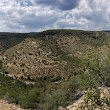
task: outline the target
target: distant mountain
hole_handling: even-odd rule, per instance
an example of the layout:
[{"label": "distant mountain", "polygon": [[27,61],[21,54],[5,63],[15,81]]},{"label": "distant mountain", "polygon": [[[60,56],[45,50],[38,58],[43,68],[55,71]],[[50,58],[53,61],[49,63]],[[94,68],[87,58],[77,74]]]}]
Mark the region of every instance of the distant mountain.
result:
[{"label": "distant mountain", "polygon": [[110,30],[102,30],[105,32],[110,32]]}]

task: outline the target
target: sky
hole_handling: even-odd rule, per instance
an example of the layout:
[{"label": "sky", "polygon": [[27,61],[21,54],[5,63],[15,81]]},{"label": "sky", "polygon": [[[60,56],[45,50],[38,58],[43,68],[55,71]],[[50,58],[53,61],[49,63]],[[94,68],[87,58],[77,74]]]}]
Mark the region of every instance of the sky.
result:
[{"label": "sky", "polygon": [[51,29],[66,29],[85,30],[110,30],[110,0],[0,0],[0,32],[36,32]]}]

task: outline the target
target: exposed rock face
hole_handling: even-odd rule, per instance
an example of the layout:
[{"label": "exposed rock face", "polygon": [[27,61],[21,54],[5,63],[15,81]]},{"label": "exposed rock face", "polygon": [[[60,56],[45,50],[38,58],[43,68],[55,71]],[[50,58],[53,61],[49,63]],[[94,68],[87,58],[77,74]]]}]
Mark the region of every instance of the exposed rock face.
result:
[{"label": "exposed rock face", "polygon": [[[79,110],[92,110],[90,109],[99,110],[110,110],[106,103],[107,102],[103,102],[101,106],[97,106],[94,108],[92,108],[92,103],[95,103],[91,101],[89,101],[89,103],[88,107],[85,101],[85,97],[87,97],[85,95],[83,96],[79,99],[73,103],[73,104],[68,106],[64,109],[64,108],[62,109],[61,110]],[[108,99],[110,98],[110,88],[104,87],[100,87],[98,88],[100,92],[100,98],[101,100]]]},{"label": "exposed rock face", "polygon": [[[39,33],[35,34],[33,33],[28,39],[27,36],[25,40],[24,39],[25,37],[24,37],[22,42],[18,44],[16,43],[17,45],[13,46],[15,45],[13,44],[10,49],[6,50],[5,55],[4,53],[3,59],[5,63],[4,65],[6,72],[10,74],[10,76],[15,76],[21,78],[29,78],[46,76],[66,76],[68,77],[75,74],[83,72],[82,71],[81,69],[81,72],[77,65],[74,66],[78,69],[76,69],[72,66],[73,67],[69,67],[66,60],[62,61],[58,59],[60,55],[56,57],[54,54],[55,54],[58,49],[62,52],[66,53],[68,55],[76,60],[75,58],[83,59],[84,55],[85,57],[88,56],[88,52],[91,53],[89,52],[95,53],[94,51],[94,45],[95,47],[98,43],[102,44],[105,40],[102,39],[108,38],[108,34],[104,32],[100,33],[101,32],[89,32],[81,31],[61,30],[53,30],[55,31],[49,30],[51,31],[45,31],[38,34]],[[75,61],[79,64],[80,64],[80,61]],[[79,70],[78,72],[74,72],[77,70]],[[98,39],[101,38],[102,40]],[[69,59],[67,58],[66,58],[67,60]],[[105,36],[104,38],[102,37]],[[93,48],[93,51],[90,50],[92,50]],[[36,39],[35,37],[36,35]]]},{"label": "exposed rock face", "polygon": [[59,46],[61,49],[62,50],[66,52],[68,52],[72,54],[74,54],[74,56],[77,55],[75,56],[80,56],[86,52],[86,51],[90,50],[91,46],[87,44],[87,43],[83,41],[79,38],[75,36],[74,37],[72,36],[65,36],[61,37],[63,36],[58,37],[57,35],[56,39],[58,39],[56,41]]},{"label": "exposed rock face", "polygon": [[[68,106],[66,109],[69,110],[82,110],[82,108],[83,110],[82,105],[84,105],[84,96],[82,97],[78,100],[73,103],[73,104]],[[84,110],[86,110],[85,108]]]},{"label": "exposed rock face", "polygon": [[[32,41],[31,39],[27,39],[21,43],[20,46],[18,46],[17,50],[13,51],[13,53],[9,54],[12,56],[8,56],[6,53],[6,57],[5,59],[6,63],[5,67],[6,65],[6,70],[10,73],[12,73],[12,75],[16,75],[18,77],[23,77],[21,76],[26,77],[28,76],[33,77],[37,76],[40,77],[42,73],[43,74],[49,74],[49,69],[57,67],[56,66],[57,62],[54,62],[54,60],[55,58],[51,56],[52,58],[47,57],[51,55],[49,54],[51,53],[43,51],[40,47],[40,42],[36,43],[38,42]],[[7,62],[6,60],[7,57]]]},{"label": "exposed rock face", "polygon": [[18,106],[13,104],[9,104],[5,101],[4,100],[0,100],[0,110],[30,110],[28,109],[23,109]]},{"label": "exposed rock face", "polygon": [[62,61],[57,60],[57,57],[53,56],[51,51],[43,50],[42,46],[42,42],[41,40],[37,40],[29,38],[27,39],[26,39],[22,42],[16,46],[6,51],[3,57],[4,62],[5,62],[4,66],[7,72],[11,76],[16,77],[14,76],[21,78],[33,78],[37,77],[56,76],[54,77],[61,76],[68,76],[68,73],[72,74],[77,70],[70,68],[65,69],[65,68],[67,65],[67,63]]}]

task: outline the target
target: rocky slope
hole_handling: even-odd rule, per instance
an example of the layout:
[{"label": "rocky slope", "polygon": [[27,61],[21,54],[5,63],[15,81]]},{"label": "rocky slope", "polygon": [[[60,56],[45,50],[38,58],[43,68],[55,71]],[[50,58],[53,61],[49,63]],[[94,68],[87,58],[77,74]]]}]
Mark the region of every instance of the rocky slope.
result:
[{"label": "rocky slope", "polygon": [[[91,32],[81,31],[63,30],[48,30],[50,31],[46,31],[39,33],[29,34],[31,37],[29,38],[27,38],[20,43],[9,49],[4,52],[2,60],[3,60],[5,69],[7,74],[8,74],[9,72],[10,76],[22,78],[29,78],[40,77],[45,76],[43,77],[52,76],[58,77],[59,76],[64,77],[62,76],[71,77],[69,76],[76,74],[81,74],[79,73],[83,72],[83,68],[80,65],[81,59],[83,59],[86,54],[86,52],[88,56],[88,53],[93,52],[95,47],[98,45],[103,45],[106,41],[109,35],[109,33],[105,32]],[[75,63],[75,64],[71,66],[70,62]],[[21,35],[24,36],[25,34]],[[34,38],[32,38],[33,35]],[[17,42],[19,41],[18,39]],[[103,36],[104,34],[104,38]]]},{"label": "rocky slope", "polygon": [[[9,76],[13,78],[8,86],[6,80],[2,85],[1,95],[2,97],[6,96],[14,98],[15,102],[20,104],[25,107],[29,108],[30,107],[42,108],[44,110],[52,110],[50,109],[56,110],[61,104],[65,106],[70,104],[74,101],[76,102],[72,105],[65,108],[71,110],[79,109],[83,104],[84,110],[86,110],[85,103],[85,96],[82,96],[83,91],[89,91],[95,88],[97,90],[98,87],[104,85],[110,87],[110,74],[109,76],[110,70],[110,32],[106,32],[102,31],[103,32],[93,31],[84,31],[78,30],[80,31],[68,30],[49,30],[38,33],[20,34],[11,34],[7,33],[5,36],[5,33],[0,36],[0,50],[1,48],[0,58],[1,62],[0,63],[2,65],[0,68],[3,74],[1,78],[3,82],[5,80],[4,76]],[[8,90],[11,84],[17,90],[20,95],[21,99],[20,101],[19,94],[17,98]],[[17,83],[21,89],[22,85],[28,92],[25,93],[16,87],[16,83],[14,84],[16,81],[16,79],[21,79],[17,81],[23,81],[21,82]],[[35,81],[32,85],[28,84],[25,86],[24,81]],[[99,96],[96,92],[92,94],[92,98],[94,101],[94,95]],[[104,101],[96,99],[97,104],[97,100],[102,103]],[[8,39],[9,39],[8,34],[11,36],[9,42]],[[95,103],[90,103],[93,107]],[[4,90],[8,91],[5,94]],[[5,84],[6,88],[3,88]],[[22,96],[22,92],[23,94],[25,96]],[[35,103],[35,106],[32,104]],[[37,97],[39,97],[37,101]],[[110,104],[107,102],[106,100],[107,104]],[[28,94],[29,91],[29,96]]]},{"label": "rocky slope", "polygon": [[14,104],[9,104],[5,101],[4,100],[0,100],[0,110],[30,110],[28,109],[23,109],[18,106]]},{"label": "rocky slope", "polygon": [[[94,105],[96,104],[95,101],[92,100],[92,98],[97,98],[95,97],[91,97],[93,96],[89,97],[90,99],[87,98],[88,96],[87,93],[80,98],[81,99],[76,100],[73,104],[66,107],[67,108],[59,107],[59,110],[92,110],[90,109],[97,110],[109,110],[109,105],[108,105],[104,102],[103,102],[99,105]],[[98,90],[99,90],[99,94],[97,95],[99,95],[99,99],[97,100],[104,100],[102,101],[107,100],[109,101],[110,93],[110,88],[104,87],[99,87]],[[90,91],[87,92],[89,92],[90,94]],[[92,90],[91,93],[92,91],[93,92]]]},{"label": "rocky slope", "polygon": [[[76,70],[75,71],[75,67],[71,67],[71,68],[66,70],[64,69],[68,67],[67,62],[63,61],[59,61],[58,58],[58,57],[53,56],[51,51],[47,51],[43,50],[41,46],[42,42],[34,39],[28,39],[30,38],[26,39],[22,42],[16,46],[10,49],[5,52],[3,57],[4,63],[4,67],[7,73],[8,75],[8,73],[14,77],[25,78],[45,77],[54,76],[56,77],[59,76],[63,77],[65,74],[65,76],[69,76],[69,74],[66,74],[68,70],[69,71],[71,76]],[[80,69],[79,72],[81,71]]]}]

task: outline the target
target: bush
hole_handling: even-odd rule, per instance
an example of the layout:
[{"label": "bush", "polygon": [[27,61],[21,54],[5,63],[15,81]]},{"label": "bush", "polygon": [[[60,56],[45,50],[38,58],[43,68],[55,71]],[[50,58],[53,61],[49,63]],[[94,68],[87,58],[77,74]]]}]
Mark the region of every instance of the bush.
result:
[{"label": "bush", "polygon": [[2,69],[2,61],[0,59],[0,69]]},{"label": "bush", "polygon": [[88,108],[94,109],[98,107],[96,106],[101,106],[102,102],[100,98],[100,90],[96,89],[91,89],[93,90],[89,90],[86,94],[85,100],[85,104],[87,107]]}]

